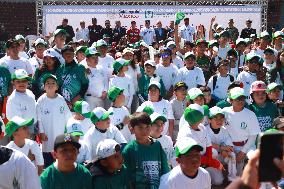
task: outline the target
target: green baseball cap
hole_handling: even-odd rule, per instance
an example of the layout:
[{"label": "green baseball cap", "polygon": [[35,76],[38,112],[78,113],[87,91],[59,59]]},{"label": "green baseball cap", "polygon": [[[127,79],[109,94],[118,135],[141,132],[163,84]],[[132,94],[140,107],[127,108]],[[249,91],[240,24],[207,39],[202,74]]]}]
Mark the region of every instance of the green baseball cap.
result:
[{"label": "green baseball cap", "polygon": [[281,91],[283,89],[282,85],[278,84],[274,82],[272,83],[270,83],[267,87],[266,92],[269,93],[276,88],[279,88]]},{"label": "green baseball cap", "polygon": [[113,65],[113,67],[114,71],[118,72],[123,66],[127,66],[131,63],[129,62],[131,61],[120,58],[117,58],[119,59],[116,59]]},{"label": "green baseball cap", "polygon": [[139,106],[136,111],[137,112],[144,112],[148,114],[149,116],[154,113],[154,111],[153,107],[149,106],[144,106],[146,107],[140,106]]},{"label": "green baseball cap", "polygon": [[190,57],[194,58],[195,60],[196,58],[195,54],[191,52],[187,52],[186,54],[185,52],[184,59],[186,59]]},{"label": "green baseball cap", "polygon": [[48,73],[46,74],[44,74],[43,78],[42,76],[42,80],[43,84],[45,84],[47,80],[47,79],[51,78],[55,80],[57,83],[57,77],[55,75]]},{"label": "green baseball cap", "polygon": [[97,122],[106,120],[110,117],[109,116],[113,114],[113,112],[109,112],[105,110],[105,109],[101,107],[98,107],[94,109],[91,113],[91,114],[90,118],[93,124],[97,123]]},{"label": "green baseball cap", "polygon": [[234,100],[242,96],[246,97],[245,93],[243,88],[237,87],[233,88],[229,91],[229,98]]},{"label": "green baseball cap", "polygon": [[95,49],[97,48],[91,47],[89,49],[88,47],[85,51],[85,55],[86,57],[90,57],[94,55],[99,56],[100,56],[100,53]]},{"label": "green baseball cap", "polygon": [[67,133],[73,136],[83,136],[84,134],[82,128],[83,127],[80,121],[76,120],[71,120],[73,121],[68,121],[66,125],[66,133]]},{"label": "green baseball cap", "polygon": [[284,33],[281,31],[276,31],[273,35],[273,39],[278,38],[280,35],[283,39],[284,37]]},{"label": "green baseball cap", "polygon": [[207,46],[208,44],[208,42],[204,39],[200,38],[202,39],[198,39],[196,42],[196,45],[198,45],[202,43],[206,44]]},{"label": "green baseball cap", "polygon": [[90,118],[91,114],[91,112],[89,104],[85,101],[76,101],[74,104],[73,108],[75,112],[80,114],[84,116],[86,118]]},{"label": "green baseball cap", "polygon": [[203,92],[198,88],[192,88],[188,90],[187,99],[189,100],[193,100],[197,98],[199,96],[204,96]]},{"label": "green baseball cap", "polygon": [[11,137],[14,132],[21,127],[26,126],[30,126],[34,123],[34,119],[33,118],[31,119],[24,119],[18,116],[14,116],[6,125],[5,130],[6,134]]},{"label": "green baseball cap", "polygon": [[26,80],[31,81],[31,77],[29,77],[27,72],[25,71],[27,70],[22,69],[18,69],[12,74],[11,78],[12,76],[12,80]]},{"label": "green baseball cap", "polygon": [[182,138],[178,140],[177,141],[175,147],[175,151],[176,157],[180,157],[178,156],[185,154],[191,150],[191,149],[195,148],[199,150],[199,151],[203,151],[203,147],[200,145],[193,139],[189,137],[186,137]]},{"label": "green baseball cap", "polygon": [[209,109],[209,116],[207,116],[211,119],[215,117],[217,115],[222,114],[220,115],[225,115],[223,111],[220,107],[215,106]]},{"label": "green baseball cap", "polygon": [[177,12],[175,15],[175,20],[176,18],[175,23],[176,24],[178,25],[181,21],[182,20],[185,18],[185,14],[182,12]]},{"label": "green baseball cap", "polygon": [[119,96],[122,92],[123,94],[124,89],[122,89],[118,87],[112,86],[114,87],[112,87],[108,90],[107,95],[108,99],[113,102],[116,100],[117,96]]},{"label": "green baseball cap", "polygon": [[197,123],[198,122],[202,121],[204,117],[204,110],[200,105],[196,104],[190,104],[185,110],[183,115],[184,115],[185,120],[190,124],[188,125],[192,125]]},{"label": "green baseball cap", "polygon": [[79,51],[80,52],[86,53],[84,52],[86,51],[88,47],[86,46],[80,46],[76,48],[75,53],[76,55]]},{"label": "green baseball cap", "polygon": [[245,60],[248,61],[250,61],[254,58],[258,58],[258,60],[260,63],[262,58],[257,54],[253,52],[248,53],[245,57]]},{"label": "green baseball cap", "polygon": [[59,34],[62,34],[67,35],[67,34],[66,30],[62,29],[56,29],[53,34],[55,36]]},{"label": "green baseball cap", "polygon": [[150,116],[152,124],[156,122],[158,120],[160,120],[164,122],[164,123],[167,122],[167,118],[160,114],[156,112],[153,112]]},{"label": "green baseball cap", "polygon": [[107,44],[105,40],[101,39],[96,42],[96,47],[107,46]]}]

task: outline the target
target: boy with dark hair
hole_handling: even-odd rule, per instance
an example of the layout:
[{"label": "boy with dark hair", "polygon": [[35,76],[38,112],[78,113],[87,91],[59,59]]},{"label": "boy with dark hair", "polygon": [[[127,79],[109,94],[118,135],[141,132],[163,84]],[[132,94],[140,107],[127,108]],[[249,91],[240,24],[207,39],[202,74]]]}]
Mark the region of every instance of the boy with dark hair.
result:
[{"label": "boy with dark hair", "polygon": [[133,140],[126,145],[122,153],[125,160],[125,164],[128,170],[131,187],[138,189],[147,188],[158,189],[160,182],[160,177],[168,172],[169,172],[169,168],[166,155],[160,143],[156,141],[149,137],[151,128],[151,120],[148,114],[143,112],[144,113],[135,113],[130,120],[131,131],[135,134],[136,140]]}]

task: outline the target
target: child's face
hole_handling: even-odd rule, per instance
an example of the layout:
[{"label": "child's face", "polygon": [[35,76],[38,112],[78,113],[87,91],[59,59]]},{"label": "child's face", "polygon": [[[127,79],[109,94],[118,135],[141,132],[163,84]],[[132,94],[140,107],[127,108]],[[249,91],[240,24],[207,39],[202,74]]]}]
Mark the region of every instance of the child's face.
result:
[{"label": "child's face", "polygon": [[156,86],[152,86],[149,88],[149,92],[150,100],[154,102],[158,101],[160,93],[160,91]]},{"label": "child's face", "polygon": [[188,58],[184,60],[184,61],[187,68],[191,68],[194,67],[195,63],[195,59],[191,57]]},{"label": "child's face", "polygon": [[159,138],[157,137],[161,136],[162,131],[163,133],[164,126],[164,122],[161,120],[156,120],[155,123],[154,122],[151,126],[151,136],[155,138]]},{"label": "child's face", "polygon": [[238,109],[243,109],[245,104],[245,97],[242,96],[236,99],[232,100],[231,99],[232,105],[232,106]]},{"label": "child's face", "polygon": [[201,106],[204,105],[204,97],[200,95],[201,96],[196,97],[193,101],[193,103],[197,104]]},{"label": "child's face", "polygon": [[29,137],[29,130],[27,126],[25,126],[18,128],[13,134],[13,136],[18,138],[19,139],[25,140],[24,139]]},{"label": "child's face", "polygon": [[219,114],[217,114],[217,115],[210,119],[209,120],[209,121],[213,128],[219,128],[224,125],[224,119],[225,121],[224,116],[225,115]]},{"label": "child's face", "polygon": [[186,173],[196,173],[201,164],[201,156],[200,151],[196,149],[193,149],[186,153],[187,154],[181,155],[176,159],[178,163],[179,163],[182,171]]},{"label": "child's face", "polygon": [[205,101],[206,104],[210,103],[211,99],[212,99],[211,92],[207,91],[209,92],[203,92]]},{"label": "child's face", "polygon": [[258,92],[253,92],[253,98],[256,104],[264,104],[266,100],[266,92],[264,91],[256,91]]},{"label": "child's face", "polygon": [[155,68],[150,65],[146,64],[148,65],[145,65],[145,74],[149,76],[152,76],[154,74],[155,70]]},{"label": "child's face", "polygon": [[79,51],[76,55],[76,57],[78,61],[79,62],[80,62],[85,59],[85,54],[83,52]]},{"label": "child's face", "polygon": [[279,100],[280,98],[280,94],[281,90],[278,88],[273,89],[269,94],[268,92],[268,97],[272,100]]},{"label": "child's face", "polygon": [[24,79],[23,80],[19,80],[15,79],[13,82],[15,89],[19,92],[25,92],[28,86],[28,80]]},{"label": "child's face", "polygon": [[44,61],[47,67],[48,68],[52,69],[54,66],[55,62],[53,58],[49,56],[45,56],[44,59]]},{"label": "child's face", "polygon": [[58,88],[57,82],[52,78],[48,78],[45,83],[44,88],[44,89],[46,92],[47,93],[55,93]]},{"label": "child's face", "polygon": [[149,125],[143,124],[139,124],[141,125],[136,125],[133,127],[132,128],[133,133],[134,133],[137,140],[143,141],[147,140],[150,135],[151,127]]},{"label": "child's face", "polygon": [[58,147],[53,153],[54,159],[57,159],[59,164],[60,164],[65,167],[73,165],[77,158],[78,153],[78,149],[73,145],[69,143],[67,143]]},{"label": "child's face", "polygon": [[123,106],[125,101],[125,94],[124,96],[123,91],[121,94],[116,97],[115,103],[116,105],[120,105]]},{"label": "child's face", "polygon": [[123,66],[121,69],[122,72],[124,72],[128,71],[128,66]]},{"label": "child's face", "polygon": [[108,129],[110,125],[110,119],[109,118],[103,121],[100,121],[96,123],[96,127],[97,125],[99,129]]},{"label": "child's face", "polygon": [[115,170],[113,171],[121,169],[123,162],[123,158],[120,151],[117,152],[113,155],[108,157],[104,160],[100,160],[103,161],[105,162],[103,162],[104,166],[107,166],[109,170]]},{"label": "child's face", "polygon": [[272,63],[275,59],[274,53],[268,52],[267,51],[264,55],[265,62],[268,63]]},{"label": "child's face", "polygon": [[229,69],[228,70],[228,65],[222,65],[224,66],[220,66],[218,69],[218,70],[220,73],[220,74],[224,75],[228,73]]},{"label": "child's face", "polygon": [[186,96],[187,89],[185,87],[182,87],[178,88],[175,92],[175,96],[176,94],[177,99],[182,100],[184,100]]}]

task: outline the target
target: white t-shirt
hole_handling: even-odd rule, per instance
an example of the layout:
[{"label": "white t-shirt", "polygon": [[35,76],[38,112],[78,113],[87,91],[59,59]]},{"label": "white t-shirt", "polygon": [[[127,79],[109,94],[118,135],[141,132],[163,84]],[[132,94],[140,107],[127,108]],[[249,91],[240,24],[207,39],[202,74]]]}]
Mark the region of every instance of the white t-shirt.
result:
[{"label": "white t-shirt", "polygon": [[27,157],[29,153],[29,150],[35,157],[35,161],[33,161],[34,164],[38,166],[40,166],[44,165],[43,155],[42,154],[41,150],[39,146],[36,142],[29,139],[25,139],[25,145],[23,147],[19,147],[13,142],[15,141],[10,141],[7,145],[7,147],[23,152]]},{"label": "white t-shirt", "polygon": [[[157,102],[146,101],[143,103],[141,105],[137,110],[137,112],[142,112],[145,107],[148,106],[153,108],[154,112],[156,112],[165,117],[169,120],[174,120],[173,111],[172,112],[172,107],[169,101],[163,99]],[[164,129],[162,133],[162,135],[166,135],[168,134],[169,122],[167,121],[164,125]]]},{"label": "white t-shirt", "polygon": [[[82,130],[85,135],[89,129],[94,126],[90,119],[88,118],[86,118],[82,120],[78,120],[74,119],[74,117],[72,116],[68,119],[67,124],[67,125],[71,125],[69,124],[68,123],[74,123],[75,121],[80,123],[82,126]],[[79,137],[82,139],[85,137],[83,136]]]},{"label": "white t-shirt", "polygon": [[134,93],[135,95],[134,85],[131,78],[129,76],[125,75],[126,76],[122,77],[115,76],[111,78],[109,84],[109,88],[111,88],[113,86],[120,87],[118,88],[124,89],[123,94],[124,94],[126,98],[125,99],[125,106],[129,108],[131,107],[132,100],[133,98]]},{"label": "white t-shirt", "polygon": [[219,133],[215,134],[210,127],[209,125],[208,127],[206,127],[208,133],[210,137],[212,144],[224,145],[229,146],[233,146],[231,137],[230,136],[227,130],[224,126],[220,127],[220,129]]},{"label": "white t-shirt", "polygon": [[102,67],[107,73],[108,78],[110,78],[112,76],[113,68],[114,58],[111,56],[107,54],[106,55],[106,56],[102,58],[103,57],[99,57],[98,65]]},{"label": "white t-shirt", "polygon": [[42,144],[42,151],[45,152],[50,152],[52,151],[54,147],[54,143],[56,136],[61,135],[59,134],[64,134],[65,126],[66,125],[68,120],[72,115],[68,107],[64,98],[60,95],[59,95],[55,98],[48,98],[45,93],[38,99],[37,104],[37,111],[38,121],[39,131],[40,133],[44,133],[47,135],[48,139],[47,141],[43,141]]},{"label": "white t-shirt", "polygon": [[206,148],[212,146],[212,145],[209,134],[208,133],[205,126],[203,124],[199,124],[198,126],[199,130],[198,131],[193,129],[189,126],[184,126],[180,127],[180,129],[177,136],[177,140],[179,140],[185,137],[189,137],[195,139],[197,143],[203,147],[203,152],[202,150],[201,154],[205,154],[206,150]]},{"label": "white t-shirt", "polygon": [[140,68],[136,63],[135,68],[136,69],[131,68],[133,67],[129,65],[128,67],[128,71],[126,72],[124,73],[131,78],[134,85],[135,92],[136,91],[138,91],[138,75],[142,74],[141,73]]},{"label": "white t-shirt", "polygon": [[159,189],[207,189],[211,189],[211,179],[209,173],[203,168],[199,167],[198,169],[198,173],[196,177],[192,179],[185,175],[182,171],[180,167],[181,166],[177,166],[174,168],[168,173],[162,176],[160,180],[160,184]]},{"label": "white t-shirt", "polygon": [[194,67],[193,70],[189,70],[185,67],[179,69],[176,77],[175,83],[180,82],[185,82],[189,89],[197,87],[197,85],[200,85],[205,86],[205,80],[203,72],[199,67]]},{"label": "white t-shirt", "polygon": [[156,70],[155,72],[162,80],[164,84],[165,88],[167,91],[169,90],[171,86],[175,85],[175,80],[178,70],[178,68],[172,63],[167,67],[166,67],[161,63],[156,66]]},{"label": "white t-shirt", "polygon": [[92,160],[91,157],[90,151],[88,147],[80,137],[79,144],[80,142],[81,146],[79,150],[79,155],[78,153],[76,162],[78,163],[82,163],[86,161],[90,161]]},{"label": "white t-shirt", "polygon": [[0,65],[1,65],[9,69],[10,73],[12,74],[18,69],[23,69],[30,75],[34,74],[33,73],[33,70],[31,65],[29,61],[27,59],[23,58],[17,59],[19,60],[14,60],[9,57],[8,57],[4,59],[0,59],[3,61],[1,63],[0,61]]},{"label": "white t-shirt", "polygon": [[35,123],[37,122],[36,109],[36,103],[34,94],[29,90],[27,89],[25,93],[17,92],[15,89],[9,97],[7,101],[6,109],[6,113],[7,119],[11,120],[14,116],[18,116],[24,119],[29,119],[33,118]]},{"label": "white t-shirt", "polygon": [[211,90],[212,95],[213,95],[219,98],[220,99],[226,99],[227,97],[227,91],[229,86],[231,82],[230,80],[230,76],[228,75],[225,77],[220,76],[220,74],[216,74],[218,75],[217,78],[215,88],[213,91],[213,77],[215,76],[212,76],[209,80],[207,85]]},{"label": "white t-shirt", "polygon": [[179,56],[175,56],[177,57],[172,60],[174,65],[176,65],[178,69],[185,67],[184,66],[184,62]]},{"label": "white t-shirt", "polygon": [[143,27],[140,31],[140,35],[143,39],[144,42],[148,45],[152,45],[153,41],[154,41],[155,33],[154,29],[153,28],[149,28]]},{"label": "white t-shirt", "polygon": [[17,150],[13,150],[12,154],[10,158],[6,163],[0,164],[0,188],[3,189],[19,188],[22,189],[40,189],[41,187],[39,178],[37,172],[36,168],[32,162],[21,152]]},{"label": "white t-shirt", "polygon": [[234,112],[232,109],[232,105],[231,107],[227,107],[223,109],[225,113],[226,119],[226,123],[225,127],[226,127],[228,132],[231,137],[233,142],[239,142],[247,140],[250,136],[256,135],[260,133],[261,132],[260,130],[259,123],[255,114],[255,113],[246,108],[245,108],[240,112]]},{"label": "white t-shirt", "polygon": [[255,73],[247,72],[248,71],[243,71],[238,75],[237,80],[237,81],[241,81],[243,83],[244,87],[245,94],[248,98],[250,95],[250,88],[252,83],[257,80],[257,77]]},{"label": "white t-shirt", "polygon": [[36,55],[35,56],[29,59],[29,61],[31,65],[33,72],[34,75],[36,69],[40,67],[39,66],[43,64],[43,59],[38,58]]},{"label": "white t-shirt", "polygon": [[112,139],[119,143],[119,144],[126,143],[128,143],[127,142],[121,133],[115,126],[111,125],[110,126],[105,133],[101,133],[101,132],[97,130],[95,126],[89,129],[85,136],[84,137],[84,141],[85,143],[88,147],[90,151],[91,155],[91,157],[93,160],[97,158],[96,155],[96,149],[99,142],[105,139]]},{"label": "white t-shirt", "polygon": [[180,27],[180,34],[181,38],[185,40],[186,41],[194,42],[193,41],[193,37],[196,32],[194,27],[190,25],[186,26],[184,25]]},{"label": "white t-shirt", "polygon": [[28,54],[24,51],[20,51],[19,53],[19,57],[26,59],[29,59],[30,58]]},{"label": "white t-shirt", "polygon": [[163,149],[167,156],[167,160],[170,161],[172,161],[175,157],[175,155],[173,145],[172,139],[168,136],[167,135],[163,135],[155,140],[159,141]]},{"label": "white t-shirt", "polygon": [[[114,107],[110,107],[108,110],[109,112],[113,112],[112,116],[111,114],[110,117],[111,125],[113,125],[115,126],[123,122],[124,118],[130,116],[130,114],[127,108],[123,106],[124,107],[118,108]],[[124,125],[123,129],[121,130],[120,131],[126,140],[128,142],[133,139],[133,137],[128,127],[128,125]]]},{"label": "white t-shirt", "polygon": [[87,76],[89,80],[89,85],[86,94],[91,94],[92,96],[100,98],[101,97],[103,92],[108,90],[108,79],[107,72],[100,66],[95,67],[97,68],[91,68],[88,66],[85,68],[89,68],[91,73],[89,74],[87,74]]}]

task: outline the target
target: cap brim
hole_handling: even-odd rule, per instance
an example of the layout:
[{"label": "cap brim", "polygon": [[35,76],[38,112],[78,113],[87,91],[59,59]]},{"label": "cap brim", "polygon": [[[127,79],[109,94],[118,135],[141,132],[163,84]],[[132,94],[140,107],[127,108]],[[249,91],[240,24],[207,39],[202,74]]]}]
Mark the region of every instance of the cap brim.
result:
[{"label": "cap brim", "polygon": [[200,96],[204,97],[204,94],[198,94],[196,95],[195,95],[191,97],[190,96],[190,100],[193,100]]},{"label": "cap brim", "polygon": [[82,114],[84,116],[82,117],[89,118],[91,117],[91,112],[86,113]]},{"label": "cap brim", "polygon": [[108,112],[104,113],[104,114],[100,119],[100,121],[104,121],[108,119],[110,115],[113,115],[113,112]]},{"label": "cap brim", "polygon": [[84,136],[84,133],[79,131],[74,132],[70,133],[72,136]]},{"label": "cap brim", "polygon": [[246,96],[244,95],[236,95],[238,96],[230,97],[230,98],[234,100],[240,97],[245,97],[246,99]]},{"label": "cap brim", "polygon": [[275,86],[274,87],[269,89],[267,88],[266,92],[270,92],[276,88],[279,88],[281,90],[284,88],[280,85],[277,85]]},{"label": "cap brim", "polygon": [[22,126],[30,126],[34,123],[34,119],[32,118],[33,119],[29,119],[24,122],[21,124],[19,125]]},{"label": "cap brim", "polygon": [[168,121],[167,120],[164,116],[157,116],[159,117],[155,118],[156,119],[152,121],[152,123],[156,122],[158,120],[162,120],[164,123]]},{"label": "cap brim", "polygon": [[225,116],[225,114],[220,112],[218,113],[217,113],[213,115],[210,116],[210,113],[209,116],[210,119],[213,118],[218,115],[222,115]]},{"label": "cap brim", "polygon": [[67,142],[63,142],[58,144],[54,146],[54,150],[55,150],[62,145],[67,144],[71,144],[78,149],[81,147],[81,144],[77,142],[69,141],[65,141]]},{"label": "cap brim", "polygon": [[17,77],[19,78],[15,77],[12,77],[12,80],[26,80],[31,81],[32,79],[32,78],[28,76],[26,77]]},{"label": "cap brim", "polygon": [[196,144],[196,145],[189,146],[181,151],[176,151],[176,156],[179,157],[181,155],[186,154],[186,153],[194,148],[198,149],[199,151],[203,151],[203,147],[199,145]]}]

